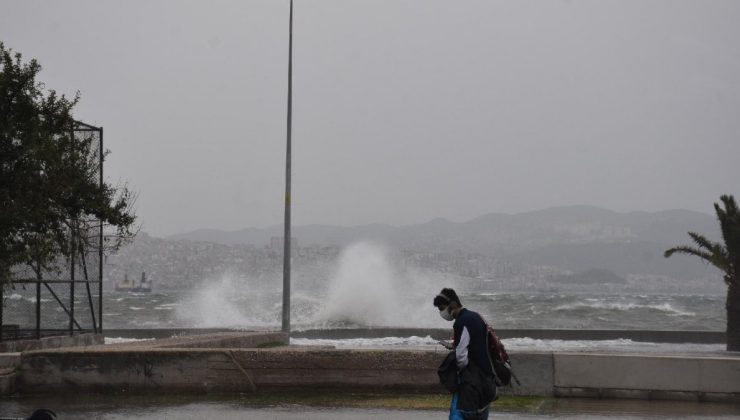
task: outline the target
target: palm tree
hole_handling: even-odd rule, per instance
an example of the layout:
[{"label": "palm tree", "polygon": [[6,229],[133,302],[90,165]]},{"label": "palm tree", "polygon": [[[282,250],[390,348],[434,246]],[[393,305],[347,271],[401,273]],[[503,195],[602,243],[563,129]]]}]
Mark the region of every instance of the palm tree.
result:
[{"label": "palm tree", "polygon": [[669,257],[675,253],[694,255],[715,266],[724,273],[724,280],[728,287],[726,300],[727,322],[727,351],[740,351],[740,216],[740,212],[733,196],[729,195],[722,195],[720,199],[724,205],[724,209],[717,203],[713,203],[719,221],[724,244],[710,241],[703,236],[693,232],[687,232],[698,247],[682,246],[671,248],[665,251],[665,258]]}]

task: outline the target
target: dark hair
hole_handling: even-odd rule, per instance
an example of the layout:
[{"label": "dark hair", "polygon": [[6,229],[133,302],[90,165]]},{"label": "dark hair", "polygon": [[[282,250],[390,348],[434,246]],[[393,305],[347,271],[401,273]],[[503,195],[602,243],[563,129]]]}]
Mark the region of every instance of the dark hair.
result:
[{"label": "dark hair", "polygon": [[451,305],[454,301],[459,307],[463,307],[460,300],[454,289],[448,288],[443,288],[439,294],[434,298],[433,303],[434,306],[437,307],[444,305]]}]

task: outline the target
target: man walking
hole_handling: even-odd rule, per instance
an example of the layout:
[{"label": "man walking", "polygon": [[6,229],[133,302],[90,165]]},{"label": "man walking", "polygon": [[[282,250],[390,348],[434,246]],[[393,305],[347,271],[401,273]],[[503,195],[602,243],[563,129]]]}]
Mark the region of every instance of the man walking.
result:
[{"label": "man walking", "polygon": [[486,341],[487,331],[485,323],[479,314],[463,307],[459,298],[454,290],[450,288],[445,288],[433,299],[433,304],[439,311],[441,317],[447,321],[454,321],[453,328],[453,349],[458,372],[458,387],[452,398],[450,410],[450,420],[487,420],[490,403],[496,398],[496,386]]}]

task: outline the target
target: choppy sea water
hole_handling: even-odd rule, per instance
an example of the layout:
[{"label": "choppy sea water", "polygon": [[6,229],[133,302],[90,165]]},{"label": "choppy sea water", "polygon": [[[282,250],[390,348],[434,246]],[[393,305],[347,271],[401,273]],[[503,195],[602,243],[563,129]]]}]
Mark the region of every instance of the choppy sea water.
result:
[{"label": "choppy sea water", "polygon": [[[465,306],[482,314],[497,329],[606,329],[723,331],[725,327],[724,295],[639,294],[601,294],[491,293],[469,293],[460,295]],[[215,288],[204,290],[143,293],[105,292],[103,303],[104,327],[109,329],[132,328],[228,328],[262,330],[279,328],[281,324],[282,297],[278,292],[254,292],[248,289]],[[366,297],[361,293],[344,297],[328,296],[313,296],[303,293],[293,293],[291,300],[291,322],[294,329],[388,327],[448,328],[448,324],[440,318],[431,303],[434,294],[427,293],[390,296],[386,298]],[[33,324],[35,293],[29,290],[13,290],[5,293],[4,323]],[[42,317],[52,324],[51,318],[65,319],[66,315],[54,300],[42,297]],[[77,316],[84,318],[89,310],[88,301],[80,296],[75,303]]]},{"label": "choppy sea water", "polygon": [[[480,313],[498,329],[528,328],[543,329],[607,329],[692,330],[723,331],[725,327],[724,296],[708,295],[630,294],[600,295],[588,294],[578,295],[527,293],[483,293],[462,296],[465,306]],[[280,295],[257,297],[247,294],[214,295],[210,291],[201,292],[169,292],[142,294],[117,292],[108,294],[104,302],[104,320],[107,328],[157,328],[182,327],[268,329],[280,326],[281,304]],[[292,298],[291,320],[295,329],[373,327],[371,326],[444,328],[449,326],[438,315],[430,299],[399,299],[388,308],[384,302],[377,304],[377,313],[372,313],[372,305],[363,313],[350,313],[345,317],[341,311],[324,312],[326,301],[320,297],[298,296]]]},{"label": "choppy sea water", "polygon": [[[496,329],[597,329],[640,330],[690,330],[721,331],[725,329],[724,295],[652,294],[615,294],[505,293],[469,292],[460,294],[465,306],[481,313]],[[246,330],[280,330],[282,301],[280,292],[237,287],[230,283],[222,283],[208,289],[189,291],[164,291],[149,293],[105,292],[103,304],[104,329],[213,328],[230,328]],[[434,293],[424,290],[380,298],[369,291],[360,289],[337,295],[313,295],[299,291],[292,295],[291,325],[294,330],[332,329],[378,327],[449,328],[450,324],[441,319],[431,303]],[[531,338],[511,338],[504,341],[510,350],[575,351],[591,350],[661,352],[714,352],[724,350],[720,344],[694,344],[678,346],[667,344],[635,342],[627,339],[594,341],[582,340],[539,340]],[[434,338],[421,336],[331,340],[293,338],[292,343],[298,345],[329,345],[337,347],[440,348]],[[5,295],[4,323],[14,323],[14,315],[23,314],[16,322],[32,326],[36,295],[30,290],[13,290]],[[56,317],[59,325],[67,325],[65,314],[53,299],[41,298],[44,320]],[[75,303],[77,316],[84,315],[89,302],[80,297]]]}]

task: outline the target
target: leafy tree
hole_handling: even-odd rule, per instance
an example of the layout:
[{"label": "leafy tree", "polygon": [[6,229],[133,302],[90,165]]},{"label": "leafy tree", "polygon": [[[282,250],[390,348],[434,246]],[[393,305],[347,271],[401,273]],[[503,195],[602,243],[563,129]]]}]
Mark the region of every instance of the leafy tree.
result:
[{"label": "leafy tree", "polygon": [[92,239],[91,228],[102,221],[108,230],[112,229],[116,232],[108,237],[108,245],[115,249],[136,233],[132,230],[136,219],[132,209],[135,196],[125,187],[117,188],[105,183],[101,186],[98,174],[99,156],[92,136],[74,136],[72,129],[75,123],[72,112],[79,99],[79,93],[71,100],[53,90],[44,93],[44,85],[35,79],[42,68],[35,59],[24,64],[20,53],[13,53],[0,42],[0,282],[4,283],[11,279],[15,267],[22,263],[29,266],[40,276],[42,271],[59,270],[60,261],[69,260],[73,255],[90,247]]},{"label": "leafy tree", "polygon": [[728,287],[726,300],[727,322],[727,351],[740,351],[740,278],[739,274],[740,266],[740,212],[733,196],[724,194],[720,198],[724,208],[717,203],[713,203],[719,221],[724,244],[717,242],[712,242],[703,236],[693,232],[687,232],[697,246],[678,246],[665,251],[665,258],[669,257],[675,253],[681,253],[697,256],[721,270],[724,274],[724,280]]}]

